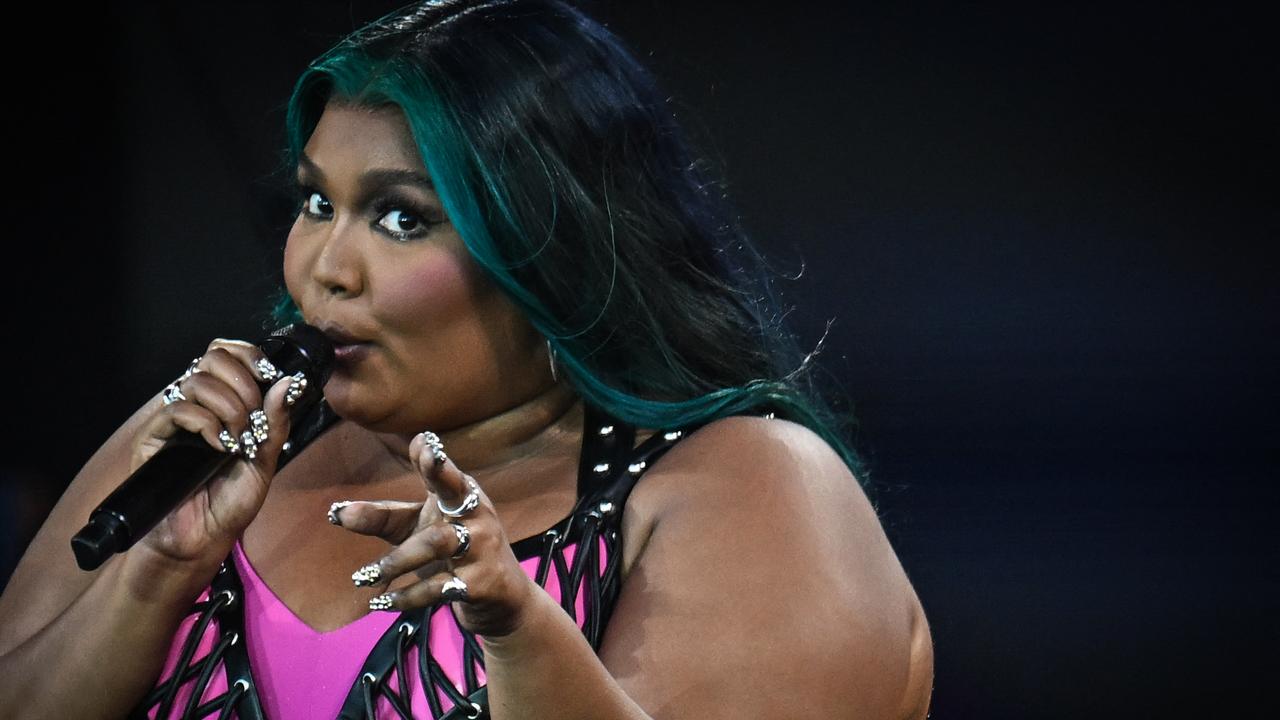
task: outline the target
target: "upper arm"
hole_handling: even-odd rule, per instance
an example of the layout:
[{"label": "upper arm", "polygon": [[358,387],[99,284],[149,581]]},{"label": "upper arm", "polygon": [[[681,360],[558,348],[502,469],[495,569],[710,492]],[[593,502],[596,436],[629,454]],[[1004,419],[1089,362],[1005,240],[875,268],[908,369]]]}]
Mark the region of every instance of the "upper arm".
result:
[{"label": "upper arm", "polygon": [[97,450],[69,485],[27,548],[0,597],[0,654],[6,653],[26,641],[55,619],[110,565],[110,561],[94,571],[83,571],[77,566],[70,545],[71,538],[88,521],[90,514],[105,497],[127,477],[132,449],[129,442],[160,402],[158,396],[139,409]]},{"label": "upper arm", "polygon": [[702,429],[671,450],[643,479],[628,504],[628,513],[645,518],[643,550],[633,559],[601,649],[601,659],[630,696],[656,718],[743,718],[796,716],[812,712],[830,716],[868,718],[922,717],[931,678],[928,632],[918,602],[869,502],[840,458],[815,433],[788,421],[728,417]]}]

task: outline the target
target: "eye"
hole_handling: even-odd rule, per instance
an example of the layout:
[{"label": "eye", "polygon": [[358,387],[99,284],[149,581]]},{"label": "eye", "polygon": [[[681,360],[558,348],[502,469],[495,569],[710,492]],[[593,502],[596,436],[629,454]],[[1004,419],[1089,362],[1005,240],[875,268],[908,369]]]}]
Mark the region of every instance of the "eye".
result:
[{"label": "eye", "polygon": [[397,241],[404,242],[419,239],[429,234],[433,226],[440,223],[429,208],[422,208],[406,198],[394,196],[385,196],[374,203],[373,212],[377,227]]},{"label": "eye", "polygon": [[378,221],[378,225],[382,227],[399,239],[410,239],[417,236],[426,225],[418,216],[400,209],[393,209],[381,216]]},{"label": "eye", "polygon": [[311,217],[327,217],[332,214],[332,205],[320,192],[308,187],[300,187],[297,193],[301,203],[301,212]]}]

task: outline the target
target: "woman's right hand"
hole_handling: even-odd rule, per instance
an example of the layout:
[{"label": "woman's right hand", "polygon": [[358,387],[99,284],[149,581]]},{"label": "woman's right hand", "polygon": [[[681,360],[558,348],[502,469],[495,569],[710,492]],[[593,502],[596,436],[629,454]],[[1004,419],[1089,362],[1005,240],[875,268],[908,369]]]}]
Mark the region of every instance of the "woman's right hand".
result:
[{"label": "woman's right hand", "polygon": [[[180,429],[196,433],[219,452],[230,452],[219,435],[225,431],[240,446],[236,460],[187,498],[138,542],[166,558],[181,562],[196,561],[217,562],[224,558],[263,504],[283,445],[289,434],[290,421],[286,399],[294,379],[287,374],[274,381],[264,396],[257,382],[267,380],[258,364],[266,356],[258,347],[243,341],[216,339],[178,384],[183,399],[161,405],[135,436],[131,445],[130,474],[148,460]],[[266,418],[266,437],[257,443],[251,459],[241,440],[243,433],[253,431],[251,412],[262,410]]]}]

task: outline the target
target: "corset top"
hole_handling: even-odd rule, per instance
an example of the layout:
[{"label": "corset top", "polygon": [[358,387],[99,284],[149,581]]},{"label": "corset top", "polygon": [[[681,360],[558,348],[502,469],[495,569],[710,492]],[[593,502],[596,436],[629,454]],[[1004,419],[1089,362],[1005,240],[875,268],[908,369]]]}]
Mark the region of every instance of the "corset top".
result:
[{"label": "corset top", "polygon": [[[482,640],[460,627],[448,602],[396,614],[375,612],[331,632],[317,632],[298,619],[261,580],[238,544],[179,627],[157,685],[134,711],[135,718],[242,718],[246,720],[289,720],[293,718],[392,718],[475,719],[488,717]],[[635,429],[587,405],[578,475],[578,498],[572,513],[541,533],[511,544],[523,570],[573,618],[594,649],[598,648],[620,588],[622,510],[634,484],[655,461],[686,434],[687,430],[660,430],[635,448]]]}]

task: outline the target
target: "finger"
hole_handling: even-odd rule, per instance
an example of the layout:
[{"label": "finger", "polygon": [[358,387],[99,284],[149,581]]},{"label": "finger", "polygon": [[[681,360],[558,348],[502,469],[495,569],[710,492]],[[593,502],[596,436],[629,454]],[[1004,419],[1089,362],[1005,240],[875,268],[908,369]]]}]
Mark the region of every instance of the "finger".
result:
[{"label": "finger", "polygon": [[414,572],[421,574],[424,566],[447,563],[470,545],[469,528],[459,523],[434,523],[413,534],[384,557],[374,563],[364,566],[352,574],[353,581],[356,586],[388,585],[404,574]]},{"label": "finger", "polygon": [[262,408],[263,396],[253,366],[241,358],[242,351],[238,349],[234,353],[225,347],[220,346],[209,349],[196,365],[200,372],[191,377],[208,379],[217,378],[227,385],[239,398],[242,404],[248,408]]},{"label": "finger", "polygon": [[389,543],[397,545],[406,541],[418,527],[420,516],[423,506],[423,502],[377,501],[342,501],[332,505],[330,509],[330,522],[360,534],[380,537]]},{"label": "finger", "polygon": [[476,482],[457,467],[448,456],[438,438],[433,433],[426,432],[416,435],[410,446],[411,461],[423,477],[428,491],[438,497],[441,504],[449,508],[460,508],[470,493],[475,492],[478,496],[483,497]]},{"label": "finger", "polygon": [[163,408],[157,415],[145,431],[146,435],[159,440],[166,440],[174,436],[181,429],[200,435],[213,447],[223,452],[227,451],[218,435],[224,428],[220,418],[207,408],[190,402],[177,402]]},{"label": "finger", "polygon": [[[186,404],[204,407],[216,416],[221,424],[238,438],[249,425],[249,411],[258,405],[246,406],[239,394],[220,379],[210,373],[200,372],[179,383],[179,387],[186,400]],[[172,406],[184,404],[180,402]]]},{"label": "finger", "polygon": [[382,593],[369,599],[369,610],[403,611],[423,608],[443,601],[474,601],[474,592],[463,576],[453,572],[443,571],[399,589]]},{"label": "finger", "polygon": [[258,382],[274,382],[280,378],[282,374],[270,361],[260,347],[248,342],[240,340],[231,340],[219,338],[214,340],[209,346],[209,350],[219,348],[238,358],[245,366],[249,368]]}]

